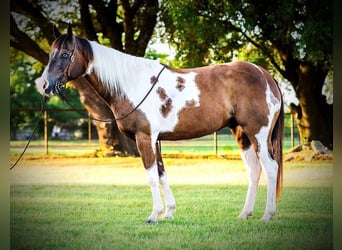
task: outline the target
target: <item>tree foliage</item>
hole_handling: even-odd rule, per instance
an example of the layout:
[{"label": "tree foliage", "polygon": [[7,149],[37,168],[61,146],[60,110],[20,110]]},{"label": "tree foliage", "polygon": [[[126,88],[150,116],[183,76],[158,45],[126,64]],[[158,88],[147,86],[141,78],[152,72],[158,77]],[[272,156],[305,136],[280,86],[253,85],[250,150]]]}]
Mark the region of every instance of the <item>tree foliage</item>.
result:
[{"label": "tree foliage", "polygon": [[[293,112],[297,113],[297,121],[303,143],[313,140],[320,140],[326,145],[332,148],[332,106],[327,103],[325,98],[322,94],[322,89],[329,71],[333,70],[332,57],[332,0],[311,0],[295,1],[279,0],[274,1],[266,0],[259,1],[243,0],[216,1],[212,0],[167,0],[163,2],[161,19],[164,21],[166,33],[171,42],[177,46],[178,50],[177,58],[187,60],[186,66],[199,66],[213,62],[227,61],[238,58],[242,59],[241,53],[245,53],[245,60],[254,61],[258,57],[259,64],[269,69],[276,69],[277,73],[290,82],[300,103]],[[255,58],[256,52],[248,46],[251,45],[257,49],[260,56]],[[249,48],[250,54],[246,53],[246,48]]]},{"label": "tree foliage", "polygon": [[323,1],[287,1],[281,0],[273,1],[265,0],[256,2],[248,0],[240,1],[233,0],[227,1],[199,0],[169,0],[163,1],[161,19],[165,25],[167,40],[175,45],[178,49],[177,59],[185,58],[189,65],[194,63],[198,66],[213,62],[222,62],[232,60],[240,52],[247,43],[251,43],[262,52],[264,57],[269,58],[277,69],[286,77],[285,67],[288,60],[308,61],[316,65],[320,65],[329,70],[332,66],[332,2],[327,0]]},{"label": "tree foliage", "polygon": [[209,64],[215,62],[220,62],[229,61],[233,56],[235,51],[243,45],[238,34],[229,32],[228,22],[225,21],[226,17],[226,11],[227,3],[224,1],[202,1],[188,0],[184,1],[178,0],[172,1],[163,1],[161,9],[161,19],[165,25],[166,36],[164,39],[173,44],[177,49],[176,59],[181,62],[179,66],[195,67]]}]

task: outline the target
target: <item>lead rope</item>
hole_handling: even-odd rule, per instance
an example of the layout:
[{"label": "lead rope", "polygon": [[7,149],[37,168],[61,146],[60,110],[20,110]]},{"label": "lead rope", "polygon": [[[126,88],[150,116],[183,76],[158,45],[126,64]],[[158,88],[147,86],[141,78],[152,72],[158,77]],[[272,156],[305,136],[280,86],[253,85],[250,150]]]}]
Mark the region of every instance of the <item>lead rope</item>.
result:
[{"label": "lead rope", "polygon": [[38,127],[39,122],[43,113],[45,110],[45,105],[47,101],[47,96],[43,96],[42,98],[41,105],[41,110],[38,116],[34,129],[31,134],[22,152],[14,163],[10,168],[11,171],[18,163],[21,159],[25,153]]}]

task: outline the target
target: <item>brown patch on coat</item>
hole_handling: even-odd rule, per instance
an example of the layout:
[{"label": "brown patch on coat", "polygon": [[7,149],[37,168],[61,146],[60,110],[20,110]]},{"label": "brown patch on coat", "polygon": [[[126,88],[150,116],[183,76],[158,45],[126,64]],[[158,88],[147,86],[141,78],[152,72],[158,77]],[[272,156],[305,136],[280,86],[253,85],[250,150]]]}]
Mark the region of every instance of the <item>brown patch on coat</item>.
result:
[{"label": "brown patch on coat", "polygon": [[158,81],[158,78],[157,77],[153,75],[150,79],[150,83],[153,85],[154,84]]},{"label": "brown patch on coat", "polygon": [[192,100],[187,100],[186,102],[186,106],[189,107],[195,107],[197,103],[196,102],[194,99],[190,99]]},{"label": "brown patch on coat", "polygon": [[181,92],[185,87],[185,79],[181,77],[178,76],[176,80],[177,83],[176,88],[179,89],[177,90]]},{"label": "brown patch on coat", "polygon": [[163,101],[163,102],[160,108],[160,111],[163,117],[166,118],[172,109],[172,99],[168,97],[164,88],[160,87],[158,87],[157,91],[156,91],[159,96],[160,100]]},{"label": "brown patch on coat", "polygon": [[[251,143],[249,139],[245,133],[243,133],[243,130],[241,126],[240,125],[234,126],[236,127],[231,128],[231,131],[237,142],[238,146],[240,149],[241,150],[247,150],[251,145]],[[231,118],[234,119],[236,118]]]},{"label": "brown patch on coat", "polygon": [[161,107],[160,110],[164,118],[166,118],[171,111],[173,107],[172,104],[172,102],[171,98],[167,98],[167,99]]},{"label": "brown patch on coat", "polygon": [[162,101],[166,100],[168,96],[167,95],[165,89],[161,87],[158,87],[157,91],[156,91],[159,96],[160,100]]}]

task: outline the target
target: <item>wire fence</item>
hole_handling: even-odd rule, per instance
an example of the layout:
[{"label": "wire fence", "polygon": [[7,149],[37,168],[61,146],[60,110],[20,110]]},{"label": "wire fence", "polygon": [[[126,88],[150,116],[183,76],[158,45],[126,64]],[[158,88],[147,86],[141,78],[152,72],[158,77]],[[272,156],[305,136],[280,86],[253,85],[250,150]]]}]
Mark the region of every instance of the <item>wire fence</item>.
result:
[{"label": "wire fence", "polygon": [[[91,153],[98,149],[98,138],[95,126],[90,119],[75,117],[67,120],[59,118],[70,112],[74,112],[74,110],[64,109],[45,110],[43,119],[40,123],[37,134],[31,143],[28,153],[35,154],[78,154]],[[188,140],[172,141],[162,141],[161,146],[162,154],[171,154],[194,155],[198,154],[215,155],[238,154],[239,152],[236,142],[228,128],[224,128],[214,133],[206,136]],[[19,154],[32,132],[32,126],[29,124],[12,124],[11,129],[10,154]],[[285,119],[284,142],[284,151],[300,144],[300,140],[295,120],[290,113],[285,113]],[[12,114],[16,112],[23,114],[31,112],[39,112],[39,110],[20,109],[22,110],[11,110]],[[85,116],[89,113],[82,109],[78,112],[84,112]],[[51,119],[53,113],[56,118]]]}]

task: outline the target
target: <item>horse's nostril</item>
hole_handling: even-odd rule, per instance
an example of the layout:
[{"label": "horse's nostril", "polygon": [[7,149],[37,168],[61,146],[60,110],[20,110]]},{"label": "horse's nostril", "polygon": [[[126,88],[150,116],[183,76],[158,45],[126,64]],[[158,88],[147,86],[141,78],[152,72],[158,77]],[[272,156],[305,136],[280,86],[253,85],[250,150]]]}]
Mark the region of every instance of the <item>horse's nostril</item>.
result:
[{"label": "horse's nostril", "polygon": [[43,87],[43,89],[46,89],[47,87],[47,82],[45,80]]}]

